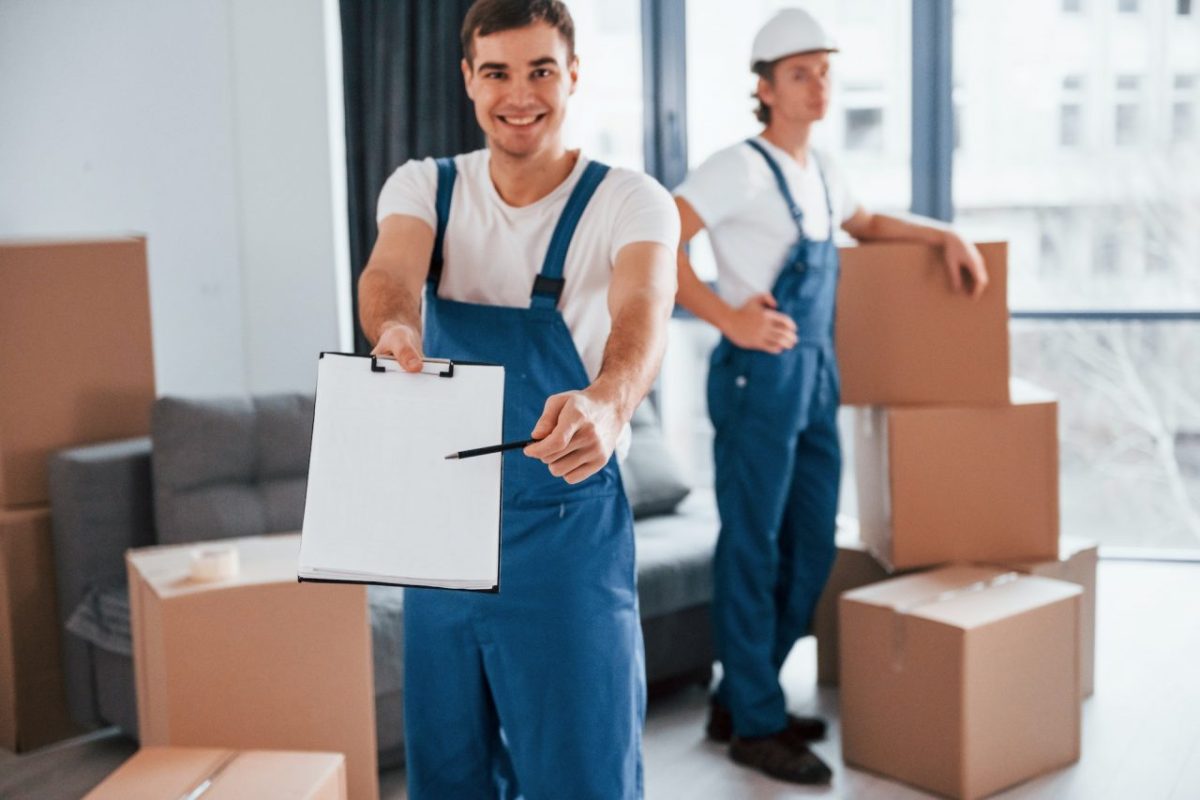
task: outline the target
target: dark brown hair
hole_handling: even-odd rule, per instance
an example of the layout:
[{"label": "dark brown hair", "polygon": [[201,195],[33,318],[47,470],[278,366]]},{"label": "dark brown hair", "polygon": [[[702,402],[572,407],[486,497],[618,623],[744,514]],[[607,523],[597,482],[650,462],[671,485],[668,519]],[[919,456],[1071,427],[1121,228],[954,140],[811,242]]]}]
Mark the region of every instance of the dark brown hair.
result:
[{"label": "dark brown hair", "polygon": [[[757,61],[752,68],[753,72],[760,78],[773,85],[775,68],[779,60],[773,61]],[[751,97],[758,101],[754,112],[756,119],[764,125],[769,125],[771,118],[771,109],[762,100],[759,96],[756,88]]]},{"label": "dark brown hair", "polygon": [[559,0],[476,0],[466,14],[461,31],[461,42],[465,59],[473,67],[474,49],[473,44],[476,36],[485,36],[502,31],[522,28],[538,22],[547,24],[557,30],[567,44],[568,58],[574,58],[574,27],[573,20],[565,4]]}]

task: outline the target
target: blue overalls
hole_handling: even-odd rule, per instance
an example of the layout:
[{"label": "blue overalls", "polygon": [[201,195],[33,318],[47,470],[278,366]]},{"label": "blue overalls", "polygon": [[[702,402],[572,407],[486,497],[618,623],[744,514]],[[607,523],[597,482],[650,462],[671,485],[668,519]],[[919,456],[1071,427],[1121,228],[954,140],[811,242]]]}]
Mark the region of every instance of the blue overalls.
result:
[{"label": "blue overalls", "polygon": [[[641,734],[645,707],[644,656],[636,593],[632,518],[614,456],[600,472],[573,486],[551,475],[546,465],[515,450],[503,454],[501,581],[498,594],[408,588],[405,595],[405,711],[408,793],[413,800],[471,800],[475,798],[640,798],[642,794]],[[437,198],[438,225],[425,309],[424,348],[433,357],[499,363],[505,366],[504,440],[527,439],[551,394],[587,387],[588,376],[557,305],[566,255],[577,224],[608,167],[593,161],[586,167],[557,224],[527,309],[449,301],[437,296],[443,241],[456,174],[453,160],[440,159]]]},{"label": "blue overalls", "polygon": [[707,400],[714,428],[715,484],[721,524],[714,565],[714,619],[718,656],[724,669],[716,700],[732,712],[735,732],[740,737],[764,736],[783,730],[787,724],[785,700],[777,675],[795,641],[808,633],[815,606],[833,563],[841,458],[836,419],[841,391],[833,347],[833,323],[839,259],[833,240],[833,213],[830,209],[830,238],[813,242],[804,235],[801,211],[793,199],[779,165],[756,140],[747,142],[766,159],[796,225],[799,237],[788,253],[771,291],[781,311],[797,323],[798,345],[780,354],[741,349],[723,337],[711,356]]}]

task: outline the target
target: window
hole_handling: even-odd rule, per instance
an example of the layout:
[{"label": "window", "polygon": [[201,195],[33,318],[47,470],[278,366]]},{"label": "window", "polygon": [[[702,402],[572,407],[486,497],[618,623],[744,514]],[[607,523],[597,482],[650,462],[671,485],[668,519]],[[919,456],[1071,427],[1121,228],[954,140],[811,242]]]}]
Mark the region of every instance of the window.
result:
[{"label": "window", "polygon": [[[989,101],[963,107],[973,144],[954,154],[953,195],[957,227],[973,238],[1006,238],[1009,242],[1009,302],[1017,316],[1050,312],[1150,315],[1150,319],[1015,319],[1010,329],[1013,373],[1055,390],[1060,399],[1061,506],[1063,533],[1089,536],[1106,545],[1200,551],[1200,381],[1200,322],[1158,321],[1158,313],[1200,311],[1200,227],[1195,224],[1200,191],[1186,166],[1195,162],[1195,139],[1165,149],[1167,139],[1195,137],[1195,54],[1169,25],[1119,26],[1119,41],[1096,51],[1114,21],[1105,15],[1067,16],[1052,4],[1026,4],[1029,14],[1018,20],[993,0],[956,0],[954,23],[954,83]],[[1063,68],[1061,81],[1045,80],[1047,68]],[[1079,59],[1090,46],[1098,58]],[[1135,2],[1122,10],[1148,12]],[[1039,116],[1036,107],[1057,111]]]},{"label": "window", "polygon": [[1082,139],[1082,107],[1077,103],[1065,103],[1060,106],[1060,144],[1064,147],[1078,147]]},{"label": "window", "polygon": [[641,169],[644,163],[643,114],[643,90],[640,3],[636,0],[572,0],[571,9],[576,31],[576,50],[580,59],[579,81],[564,128],[564,140],[569,147],[581,147],[586,155],[612,165]]},{"label": "window", "polygon": [[1138,0],[1118,0],[1118,11],[1121,13],[1137,13],[1139,10],[1139,4]]},{"label": "window", "polygon": [[1196,106],[1196,74],[1176,74],[1173,80],[1173,100],[1171,104],[1170,140],[1174,144],[1187,144],[1197,140]]},{"label": "window", "polygon": [[883,110],[879,108],[851,108],[846,111],[844,146],[846,150],[881,152],[884,146],[883,127]]},{"label": "window", "polygon": [[[804,4],[828,29],[841,49],[831,60],[831,108],[825,120],[814,128],[814,144],[836,158],[858,197],[875,209],[904,210],[910,204],[911,74],[911,0],[816,0]],[[729,4],[707,0],[686,0],[687,57],[687,133],[689,166],[696,166],[715,151],[761,130],[753,115],[755,80],[748,62],[751,43],[758,28],[778,10],[797,5],[794,0],[743,0],[732,10]]]},{"label": "window", "polygon": [[1083,120],[1084,80],[1083,76],[1072,74],[1064,77],[1062,83],[1063,89],[1062,100],[1059,107],[1059,144],[1066,148],[1077,148],[1083,143]]},{"label": "window", "polygon": [[1192,6],[1191,0],[1176,0],[1176,11],[1179,16],[1187,16],[1191,14]]}]

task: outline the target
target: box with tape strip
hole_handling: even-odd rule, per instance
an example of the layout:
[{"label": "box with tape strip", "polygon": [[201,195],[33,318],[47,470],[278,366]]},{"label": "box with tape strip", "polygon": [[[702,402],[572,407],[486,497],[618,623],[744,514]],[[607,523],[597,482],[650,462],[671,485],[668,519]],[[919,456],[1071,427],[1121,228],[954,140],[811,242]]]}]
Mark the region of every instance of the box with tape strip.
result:
[{"label": "box with tape strip", "polygon": [[1074,584],[992,568],[956,566],[888,580],[845,593],[840,599],[841,657],[840,670],[843,755],[846,762],[949,797],[980,798],[1078,760],[1080,751],[1079,628],[1080,587]]},{"label": "box with tape strip", "polygon": [[347,800],[345,757],[339,752],[301,752],[179,747],[144,747],[88,794],[84,800],[159,800],[163,798],[203,798],[207,800],[241,800],[245,798],[260,800]]}]

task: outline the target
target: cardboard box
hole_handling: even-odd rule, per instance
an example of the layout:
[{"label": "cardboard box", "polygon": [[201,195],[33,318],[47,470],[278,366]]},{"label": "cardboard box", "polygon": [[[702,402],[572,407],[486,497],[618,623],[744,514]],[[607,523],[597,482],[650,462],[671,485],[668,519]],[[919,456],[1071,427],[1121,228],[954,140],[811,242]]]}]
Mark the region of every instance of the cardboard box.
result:
[{"label": "cardboard box", "polygon": [[55,590],[55,572],[49,510],[44,507],[18,510],[0,510],[0,748],[22,752],[60,740],[78,732],[68,717],[61,659],[61,642]]},{"label": "cardboard box", "polygon": [[888,569],[895,570],[953,562],[1006,562],[1010,560],[1054,560],[1058,553],[1059,520],[1057,404],[1052,395],[1014,380],[1013,402],[1005,406],[973,407],[872,408],[855,410],[855,466],[861,535],[870,550]]},{"label": "cardboard box", "polygon": [[1098,545],[1093,541],[1075,537],[1064,536],[1060,542],[1059,558],[1053,560],[1026,562],[1017,561],[997,564],[1001,567],[1023,573],[1061,580],[1076,584],[1082,588],[1080,622],[1080,659],[1081,697],[1092,696],[1094,689],[1096,602],[1096,580],[1098,561]]},{"label": "cardboard box", "polygon": [[297,583],[299,535],[288,534],[225,540],[238,548],[240,569],[235,578],[201,583],[188,578],[191,545],[144,548],[127,553],[139,730],[142,744],[258,749],[313,750],[345,753],[350,799],[375,800],[378,790],[372,647],[364,585]]},{"label": "cardboard box", "polygon": [[952,290],[940,247],[909,243],[877,243],[841,248],[841,276],[837,293],[836,348],[841,375],[842,401],[848,405],[923,405],[927,404],[996,405],[1008,402],[1009,351],[1007,293],[1007,243],[978,243],[989,274],[989,285],[978,301]]},{"label": "cardboard box", "polygon": [[1079,586],[1064,582],[987,568],[957,566],[893,579],[844,593],[840,599],[842,744],[844,761],[949,797],[980,798],[1079,759],[1081,714],[1078,667]]},{"label": "cardboard box", "polygon": [[345,758],[341,753],[265,751],[169,747],[144,747],[86,796],[84,800],[162,800],[166,798],[188,798],[205,783],[211,781],[202,796],[206,800],[347,800]]},{"label": "cardboard box", "polygon": [[155,389],[145,243],[143,238],[68,241],[0,241],[0,507],[47,503],[46,459],[53,450],[72,445],[147,434]]},{"label": "cardboard box", "polygon": [[816,607],[813,622],[812,631],[816,639],[818,684],[836,687],[838,681],[839,647],[838,598],[843,592],[887,579],[891,576],[871,554],[856,533],[839,531],[837,538],[837,555],[827,583]]}]

